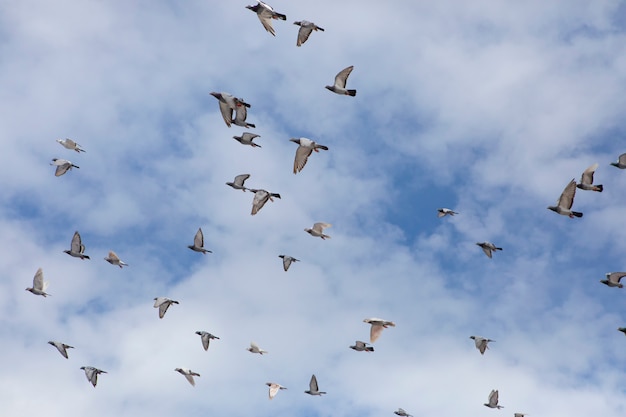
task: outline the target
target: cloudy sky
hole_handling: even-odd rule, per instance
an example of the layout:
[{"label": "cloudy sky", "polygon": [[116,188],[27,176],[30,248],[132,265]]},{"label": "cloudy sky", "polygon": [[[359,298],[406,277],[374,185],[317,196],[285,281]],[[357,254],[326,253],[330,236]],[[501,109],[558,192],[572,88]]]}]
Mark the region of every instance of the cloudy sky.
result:
[{"label": "cloudy sky", "polygon": [[[615,329],[626,324],[625,291],[598,283],[607,272],[625,270],[626,172],[608,165],[626,150],[626,3],[613,1],[359,1],[271,2],[288,20],[273,22],[276,38],[267,33],[245,2],[209,0],[63,1],[0,1],[0,103],[2,146],[0,325],[0,416],[153,416],[178,415],[391,417],[399,406],[416,416],[510,416],[519,411],[534,416],[623,416],[626,411],[626,338]],[[231,138],[246,129],[225,126],[211,91],[227,91],[251,104],[247,117],[262,148],[243,146]],[[568,182],[597,161],[596,182],[605,186],[602,193],[579,190],[573,207],[585,215],[572,220],[548,210]],[[224,185],[243,172],[251,175],[246,185],[279,193],[283,196],[251,217],[252,195]],[[296,137],[308,137],[331,148],[312,155],[302,173],[292,174]],[[396,327],[385,330],[371,353],[351,351],[350,345],[369,338],[368,316],[394,320]],[[359,90],[355,98],[335,95],[324,88],[342,68],[355,65],[347,86]],[[25,292],[39,266],[50,283],[48,299]],[[310,20],[325,28],[296,48],[297,20]],[[90,261],[64,254],[76,229],[81,233]],[[179,300],[160,321],[152,303],[157,295]],[[302,231],[318,221],[333,223],[325,242]],[[80,167],[55,178],[51,158],[67,158]],[[186,249],[201,226],[210,255]],[[79,367],[92,366],[105,370],[94,390]],[[505,249],[489,260],[475,243],[490,240]],[[495,339],[483,357],[475,348],[470,334]],[[201,374],[193,388],[173,369],[184,366]],[[112,249],[131,266],[122,270],[102,260]],[[499,388],[502,411],[483,407],[491,390]],[[47,342],[54,339],[74,346],[67,361]],[[327,396],[304,395],[313,372]],[[205,353],[196,330],[205,330],[219,336]],[[54,141],[67,136],[87,150],[79,155]],[[268,380],[287,386],[272,402],[267,399]],[[244,351],[253,340],[270,353],[260,356]],[[280,253],[301,259],[284,273]],[[450,207],[460,215],[438,219],[438,207]]]}]

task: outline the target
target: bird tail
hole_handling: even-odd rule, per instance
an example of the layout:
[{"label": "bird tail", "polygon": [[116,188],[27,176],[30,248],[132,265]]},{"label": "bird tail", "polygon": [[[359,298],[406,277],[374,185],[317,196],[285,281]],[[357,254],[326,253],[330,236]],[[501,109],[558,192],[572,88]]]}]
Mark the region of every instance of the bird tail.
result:
[{"label": "bird tail", "polygon": [[583,213],[579,212],[576,212],[572,211],[572,214],[576,217],[583,217]]},{"label": "bird tail", "polygon": [[366,347],[366,349],[365,347],[366,351],[373,352],[374,350],[374,348],[372,347]]},{"label": "bird tail", "polygon": [[495,247],[494,250],[498,250],[502,251],[503,249],[499,247]]},{"label": "bird tail", "polygon": [[252,147],[257,147],[261,148],[261,146],[255,143],[252,143]]},{"label": "bird tail", "polygon": [[601,192],[603,191],[603,185],[596,185],[594,189],[594,191]]},{"label": "bird tail", "polygon": [[356,94],[356,90],[347,90],[347,95],[351,96],[355,96]]},{"label": "bird tail", "polygon": [[256,128],[256,125],[255,124],[247,123],[247,126],[246,127]]},{"label": "bird tail", "polygon": [[278,13],[275,13],[274,18],[276,19],[287,20],[286,15]]}]

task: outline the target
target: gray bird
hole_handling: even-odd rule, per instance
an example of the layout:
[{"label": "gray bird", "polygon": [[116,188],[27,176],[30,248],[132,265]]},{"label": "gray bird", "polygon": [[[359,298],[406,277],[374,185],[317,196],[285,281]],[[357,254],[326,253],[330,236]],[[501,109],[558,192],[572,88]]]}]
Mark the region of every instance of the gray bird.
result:
[{"label": "gray bird", "polygon": [[267,382],[266,385],[269,386],[269,399],[272,400],[280,390],[286,390],[287,388],[282,386],[279,384],[271,382]]},{"label": "gray bird", "polygon": [[251,342],[250,345],[251,346],[245,349],[252,353],[257,353],[261,355],[262,355],[269,352],[260,348],[255,342]]},{"label": "gray bird", "polygon": [[253,204],[251,215],[257,214],[260,209],[265,205],[268,200],[274,202],[273,198],[281,198],[280,194],[276,193],[271,193],[265,190],[259,189],[248,189],[254,193]]},{"label": "gray bird", "polygon": [[318,222],[314,224],[312,228],[305,228],[304,231],[315,237],[319,237],[323,240],[332,238],[330,236],[323,233],[324,229],[328,228],[332,226],[330,223]]},{"label": "gray bird", "polygon": [[583,172],[580,183],[576,185],[577,188],[585,190],[589,190],[599,192],[603,192],[603,185],[593,185],[593,179],[594,173],[598,166],[598,162],[589,167]]},{"label": "gray bird", "polygon": [[250,177],[250,174],[242,174],[235,177],[233,182],[226,182],[226,186],[227,185],[235,189],[241,190],[245,192],[248,189],[244,186],[244,182]]},{"label": "gray bird", "polygon": [[305,391],[306,394],[317,396],[321,396],[322,394],[326,394],[326,392],[320,391],[319,390],[318,383],[315,375],[313,374],[310,380],[309,386],[309,390]]},{"label": "gray bird", "polygon": [[33,286],[25,289],[25,290],[30,292],[36,295],[42,295],[44,298],[52,294],[50,294],[45,292],[48,286],[48,281],[44,282],[42,268],[39,268],[33,278]]},{"label": "gray bird", "polygon": [[413,416],[407,413],[404,409],[400,408],[399,407],[397,411],[394,411],[394,415],[395,414],[402,417],[413,417]]},{"label": "gray bird", "polygon": [[396,327],[394,322],[378,318],[367,318],[363,320],[363,322],[371,324],[370,335],[370,342],[373,343],[379,338],[383,330],[384,329],[390,327]]},{"label": "gray bird", "polygon": [[239,142],[244,145],[248,145],[253,147],[257,147],[261,148],[261,146],[253,142],[253,138],[260,137],[260,135],[247,132],[243,132],[241,136],[233,136],[233,138]]},{"label": "gray bird", "polygon": [[514,417],[524,417],[528,415],[529,414],[523,413],[514,413]]},{"label": "gray bird", "polygon": [[373,352],[374,348],[370,346],[366,346],[368,345],[368,343],[361,341],[357,340],[353,346],[348,346],[352,349],[356,351],[360,351]]},{"label": "gray bird", "polygon": [[278,255],[280,256],[278,257],[283,259],[283,265],[284,271],[288,271],[289,268],[292,262],[298,262],[299,260],[290,256],[286,255]]},{"label": "gray bird", "polygon": [[306,42],[313,30],[314,31],[324,31],[324,29],[318,26],[311,22],[305,20],[297,21],[293,24],[300,26],[297,39],[297,46],[299,47]]},{"label": "gray bird", "polygon": [[207,351],[209,347],[210,340],[213,339],[217,339],[219,340],[220,338],[205,331],[196,331],[195,333],[201,337],[202,344],[205,351]]},{"label": "gray bird", "polygon": [[271,20],[274,19],[286,20],[286,15],[275,12],[273,8],[267,4],[259,0],[256,5],[249,5],[245,7],[248,9],[254,11],[257,15],[264,28],[275,37],[275,31],[272,26]]},{"label": "gray bird", "polygon": [[490,394],[488,399],[488,403],[483,404],[490,408],[495,408],[500,409],[505,407],[498,405],[498,403],[499,395],[498,390],[492,390]]},{"label": "gray bird", "polygon": [[176,368],[175,371],[178,372],[183,375],[192,386],[195,386],[195,381],[193,377],[195,376],[200,377],[200,374],[197,373],[186,368]]},{"label": "gray bird", "polygon": [[65,159],[53,158],[52,160],[53,162],[49,165],[53,165],[56,166],[55,175],[56,176],[58,177],[64,175],[67,171],[72,169],[73,168],[80,168],[80,167]]},{"label": "gray bird", "polygon": [[124,266],[128,266],[128,264],[124,262],[119,258],[115,252],[111,251],[109,251],[108,257],[103,258],[108,262],[113,265],[119,266],[119,268],[123,268]]},{"label": "gray bird", "polygon": [[502,248],[498,247],[496,247],[493,243],[489,242],[479,242],[481,243],[476,243],[476,245],[480,246],[487,257],[492,258],[492,253],[498,250],[502,251]]},{"label": "gray bird", "polygon": [[620,283],[621,279],[625,276],[626,276],[626,272],[609,272],[611,273],[606,273],[606,279],[602,280],[600,280],[600,282],[610,287],[612,287],[623,288],[623,284]]},{"label": "gray bird", "polygon": [[235,112],[235,118],[230,121],[234,124],[246,128],[256,128],[256,125],[251,123],[246,122],[247,116],[247,110],[250,106],[249,104],[244,102],[240,99],[235,98],[236,105]]},{"label": "gray bird", "polygon": [[618,160],[619,161],[610,163],[610,165],[614,166],[621,169],[626,169],[626,153],[622,153],[624,154],[619,155]]},{"label": "gray bird", "polygon": [[211,92],[210,94],[215,97],[218,101],[220,111],[224,121],[228,127],[230,127],[233,119],[233,111],[237,111],[236,110],[238,106],[244,106],[250,107],[250,105],[235,97],[229,93],[223,92]]},{"label": "gray bird", "polygon": [[155,302],[153,307],[159,309],[159,318],[162,319],[170,306],[170,305],[175,304],[179,304],[179,302],[165,297],[158,297],[153,299]]},{"label": "gray bird", "polygon": [[478,349],[482,356],[484,354],[486,349],[488,349],[488,343],[492,342],[496,342],[495,341],[487,338],[484,338],[480,336],[469,336],[471,337],[469,338],[474,340],[476,349]]},{"label": "gray bird", "polygon": [[438,208],[437,211],[438,211],[437,216],[440,218],[447,216],[445,215],[453,216],[459,213],[453,211],[453,210],[446,208]]},{"label": "gray bird", "polygon": [[557,206],[549,206],[548,209],[553,211],[561,215],[567,216],[571,218],[578,217],[582,217],[584,213],[572,211],[571,208],[573,204],[576,191],[576,183],[575,179],[572,179],[565,188],[557,201]]},{"label": "gray bird", "polygon": [[73,346],[67,345],[67,344],[55,341],[49,341],[48,343],[56,348],[62,356],[68,359],[68,354],[67,349],[74,348]]},{"label": "gray bird", "polygon": [[201,228],[199,228],[194,238],[194,242],[193,245],[188,245],[188,248],[194,251],[204,254],[213,252],[204,248],[204,240],[203,233]]},{"label": "gray bird", "polygon": [[94,367],[88,366],[84,366],[80,368],[80,369],[84,370],[87,380],[94,386],[92,387],[96,387],[97,383],[97,379],[98,375],[103,373],[107,373],[107,372]]},{"label": "gray bird", "polygon": [[307,162],[308,158],[312,153],[314,151],[319,153],[319,149],[326,150],[330,149],[327,146],[321,145],[307,138],[292,138],[289,140],[299,145],[299,147],[297,148],[294,161],[293,172],[295,174],[303,169]]},{"label": "gray bird", "polygon": [[77,230],[72,237],[70,250],[66,250],[63,252],[71,256],[79,258],[83,260],[86,259],[90,259],[90,257],[84,254],[85,247],[82,243],[82,238]]},{"label": "gray bird", "polygon": [[77,152],[77,153],[84,152],[85,152],[81,147],[81,146],[71,139],[67,138],[65,139],[57,139],[56,141],[60,144],[67,149],[73,150]]},{"label": "gray bird", "polygon": [[338,73],[335,78],[334,85],[332,86],[326,86],[325,88],[337,94],[343,95],[354,96],[356,95],[356,90],[353,89],[349,90],[345,88],[346,86],[347,79],[352,71],[354,66],[349,66]]}]

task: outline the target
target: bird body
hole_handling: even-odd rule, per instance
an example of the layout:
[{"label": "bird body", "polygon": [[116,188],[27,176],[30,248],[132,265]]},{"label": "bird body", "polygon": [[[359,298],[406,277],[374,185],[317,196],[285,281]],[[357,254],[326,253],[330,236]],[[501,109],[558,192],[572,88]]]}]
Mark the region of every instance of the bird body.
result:
[{"label": "bird body", "polygon": [[273,198],[281,198],[280,194],[276,193],[271,193],[265,190],[259,189],[248,189],[254,193],[253,204],[251,215],[257,214],[266,203],[268,200],[274,202]]},{"label": "bird body", "polygon": [[251,133],[249,132],[245,132],[240,136],[233,136],[233,138],[239,142],[244,145],[248,145],[253,147],[257,147],[261,148],[261,146],[253,142],[253,138],[260,137],[260,135]]},{"label": "bird body", "polygon": [[262,1],[258,1],[256,5],[250,5],[246,6],[246,8],[255,12],[264,28],[271,34],[275,37],[275,31],[272,26],[271,20],[274,19],[286,20],[286,15],[278,13],[270,6]]},{"label": "bird body", "polygon": [[395,323],[393,322],[378,318],[367,318],[363,320],[366,324],[367,323],[371,324],[370,335],[370,342],[373,343],[379,338],[384,328],[395,327]]},{"label": "bird body", "polygon": [[170,305],[175,304],[179,304],[179,302],[165,297],[158,297],[153,299],[155,302],[153,307],[159,309],[159,318],[162,319],[170,306]]},{"label": "bird body", "polygon": [[328,150],[328,146],[321,145],[307,138],[293,138],[289,140],[291,141],[299,145],[299,146],[296,150],[293,169],[293,173],[295,174],[303,169],[307,162],[309,157],[313,151],[319,152],[319,149]]},{"label": "bird body", "polygon": [[603,192],[603,185],[593,185],[593,179],[594,173],[598,166],[598,162],[589,167],[583,172],[580,183],[576,185],[577,188],[585,190],[589,190],[599,192]]},{"label": "bird body", "polygon": [[484,355],[485,350],[488,349],[488,343],[492,342],[496,342],[495,341],[487,338],[484,338],[480,336],[470,336],[470,339],[472,339],[475,341],[475,345],[476,349],[478,349],[482,356],[483,353]]},{"label": "bird body", "polygon": [[612,287],[623,288],[623,284],[620,282],[623,277],[626,276],[626,272],[609,272],[611,273],[606,273],[606,279],[602,280],[600,280],[600,282],[610,287]]},{"label": "bird body", "polygon": [[194,237],[194,241],[193,245],[188,245],[188,248],[196,252],[199,252],[203,254],[209,253],[213,252],[204,248],[204,240],[203,233],[201,228],[199,228],[195,236]]},{"label": "bird body", "polygon": [[68,359],[68,356],[67,349],[73,348],[73,346],[68,345],[64,343],[55,341],[49,341],[48,343],[56,348],[62,356]]},{"label": "bird body", "polygon": [[115,252],[111,251],[109,251],[108,257],[103,258],[111,264],[119,266],[119,268],[123,268],[124,266],[128,266],[128,264],[124,262],[119,258]]},{"label": "bird body", "polygon": [[328,228],[332,226],[330,223],[318,222],[314,224],[312,228],[305,228],[304,230],[312,236],[316,237],[320,237],[323,240],[332,238],[330,236],[323,233],[324,229]]},{"label": "bird body", "polygon": [[283,259],[283,265],[284,271],[287,271],[289,268],[292,262],[298,262],[299,260],[293,257],[286,255],[278,255],[280,256],[278,257]]},{"label": "bird body", "polygon": [[226,184],[235,189],[241,190],[245,192],[248,189],[244,186],[244,182],[250,177],[250,174],[242,174],[235,177],[233,182],[227,182]]},{"label": "bird body", "polygon": [[33,278],[33,286],[25,289],[25,290],[30,292],[36,295],[40,295],[44,297],[51,295],[45,292],[48,286],[48,281],[44,282],[42,268],[38,268]]},{"label": "bird body", "polygon": [[84,254],[85,247],[82,243],[81,237],[78,231],[76,231],[73,236],[71,243],[70,250],[65,250],[64,252],[73,257],[79,258],[83,260],[86,259],[90,259],[90,257]]},{"label": "bird body", "polygon": [[490,408],[495,408],[500,409],[505,407],[498,405],[498,403],[499,395],[498,390],[492,390],[490,394],[488,399],[488,403],[483,404]]},{"label": "bird body", "polygon": [[498,247],[496,247],[493,243],[489,242],[479,242],[481,243],[476,243],[476,245],[480,246],[487,257],[492,258],[492,253],[493,253],[498,250],[502,251],[502,248]]},{"label": "bird body", "polygon": [[576,183],[575,179],[572,179],[565,188],[557,201],[556,206],[549,206],[548,209],[553,211],[561,215],[567,216],[571,218],[578,217],[582,217],[583,213],[570,210],[573,204],[576,190]]},{"label": "bird body", "polygon": [[327,393],[319,390],[318,383],[315,375],[313,374],[310,380],[309,386],[309,390],[305,391],[305,393],[315,396],[320,396]]},{"label": "bird body", "polygon": [[94,367],[88,366],[84,366],[80,368],[80,369],[84,370],[87,380],[94,386],[92,387],[96,387],[97,383],[97,379],[98,375],[103,373],[107,373],[107,372]]},{"label": "bird body", "polygon": [[445,217],[446,215],[453,216],[459,213],[453,211],[453,210],[446,208],[440,208],[439,207],[438,212],[437,216],[440,217],[438,218]]},{"label": "bird body", "polygon": [[269,352],[260,348],[255,342],[251,342],[250,345],[251,346],[245,349],[252,353],[257,353],[261,355],[262,355]]},{"label": "bird body", "polygon": [[81,147],[81,146],[71,139],[67,138],[65,139],[57,139],[56,142],[57,142],[67,149],[73,150],[77,152],[77,153],[84,152],[85,152]]},{"label": "bird body", "polygon": [[349,66],[341,71],[337,74],[334,81],[334,85],[330,86],[326,86],[325,88],[337,94],[341,95],[356,96],[356,90],[352,89],[350,90],[345,88],[346,86],[347,79],[352,71],[354,66]]},{"label": "bird body", "polygon": [[271,382],[267,382],[266,384],[269,388],[269,399],[272,400],[280,390],[286,390],[287,388],[282,386],[279,384]]},{"label": "bird body", "polygon": [[297,46],[299,47],[306,42],[310,35],[314,31],[324,31],[324,29],[318,26],[311,22],[304,20],[300,21],[297,21],[293,23],[301,27],[298,32],[297,42]]},{"label": "bird body", "polygon": [[186,368],[176,368],[175,371],[178,372],[183,375],[192,386],[195,386],[195,381],[193,377],[195,376],[200,377],[200,374],[197,373]]},{"label": "bird body", "polygon": [[195,333],[201,337],[202,344],[205,351],[207,351],[209,347],[210,340],[213,339],[217,339],[219,340],[220,338],[205,331],[196,331]]},{"label": "bird body", "polygon": [[356,351],[360,351],[373,352],[374,348],[370,346],[366,346],[368,345],[368,343],[361,341],[357,340],[353,346],[348,346],[352,349]]}]

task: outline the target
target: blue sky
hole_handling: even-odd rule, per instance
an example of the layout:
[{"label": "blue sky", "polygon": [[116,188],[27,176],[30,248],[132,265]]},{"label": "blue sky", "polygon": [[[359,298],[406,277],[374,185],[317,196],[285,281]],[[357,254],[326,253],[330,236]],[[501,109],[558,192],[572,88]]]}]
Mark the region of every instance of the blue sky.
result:
[{"label": "blue sky", "polygon": [[[391,416],[399,406],[416,416],[571,415],[624,416],[625,337],[615,329],[626,324],[622,290],[599,284],[605,273],[623,270],[626,173],[608,165],[626,150],[624,134],[626,56],[623,4],[607,1],[454,2],[270,2],[288,21],[273,21],[276,38],[267,33],[245,3],[208,1],[111,3],[95,1],[49,3],[35,0],[0,3],[0,133],[4,138],[0,222],[3,233],[0,290],[0,335],[5,346],[0,361],[0,415],[92,416],[207,415]],[[227,91],[251,104],[247,117],[262,148],[243,147],[231,137],[247,130],[225,125],[211,91]],[[573,207],[585,216],[573,220],[548,211],[568,182],[598,161],[595,182],[605,185],[603,194],[579,190]],[[252,175],[245,185],[282,194],[251,217],[252,196],[224,185],[243,172]],[[396,322],[374,345],[374,353],[355,352],[347,347],[370,336],[366,317],[380,317]],[[330,147],[311,156],[302,173],[291,174],[296,146],[288,139],[304,136]],[[324,88],[342,68],[355,65],[347,86],[358,90],[355,98],[335,95]],[[40,266],[53,296],[44,299],[25,291]],[[297,19],[323,26],[301,48],[296,47]],[[83,261],[64,254],[76,229],[92,259]],[[332,223],[329,240],[314,239],[302,230],[319,221]],[[151,303],[158,295],[178,300],[161,321]],[[67,158],[80,167],[57,179],[50,159]],[[79,367],[92,366],[107,370],[94,390]],[[207,256],[187,250],[199,226],[204,231]],[[317,399],[303,394],[314,372],[327,395]],[[489,260],[474,243],[487,240],[505,248]],[[470,334],[496,339],[483,357],[475,348]],[[67,361],[45,342],[56,339],[74,346]],[[201,374],[193,388],[173,369],[184,366]],[[502,411],[484,408],[490,390],[499,388]],[[87,151],[78,155],[54,142],[68,136]],[[111,249],[130,265],[122,270],[102,260]],[[196,330],[205,330],[219,336],[205,353]],[[266,397],[268,380],[288,387],[270,402]],[[244,351],[253,340],[270,353],[261,357]],[[448,207],[461,213],[453,218],[436,218],[437,207]],[[301,259],[284,273],[280,253]]]}]

